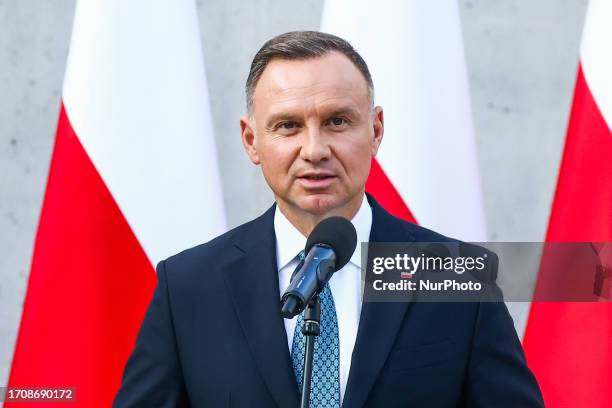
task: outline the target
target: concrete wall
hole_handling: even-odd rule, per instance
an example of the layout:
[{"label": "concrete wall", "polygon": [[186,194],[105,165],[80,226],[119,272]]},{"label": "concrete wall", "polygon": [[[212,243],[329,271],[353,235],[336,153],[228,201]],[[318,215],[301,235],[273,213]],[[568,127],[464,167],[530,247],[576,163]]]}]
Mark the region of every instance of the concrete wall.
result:
[{"label": "concrete wall", "polygon": [[42,201],[58,117],[61,89],[69,42],[75,1],[46,1],[0,0],[0,345],[0,384],[4,386],[8,375],[28,277],[35,233]]},{"label": "concrete wall", "polygon": [[[568,116],[577,64],[579,42],[587,0],[503,0],[460,1],[467,64],[490,240],[538,241],[544,237]],[[54,136],[75,0],[0,0],[0,384],[6,383],[27,281],[35,232],[41,206]],[[251,165],[243,153],[239,138],[238,116],[244,111],[243,85],[251,58],[262,43],[271,36],[289,30],[318,29],[323,1],[245,0],[197,0],[219,157],[233,159],[220,161],[230,226],[235,226],[257,215],[271,203],[271,196],[257,168]],[[526,304],[510,304],[518,331],[523,331]]]}]

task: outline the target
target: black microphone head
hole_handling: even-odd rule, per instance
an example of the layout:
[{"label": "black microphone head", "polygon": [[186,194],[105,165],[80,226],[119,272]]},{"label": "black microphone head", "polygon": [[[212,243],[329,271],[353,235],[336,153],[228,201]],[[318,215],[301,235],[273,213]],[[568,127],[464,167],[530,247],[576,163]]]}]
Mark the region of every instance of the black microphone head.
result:
[{"label": "black microphone head", "polygon": [[340,269],[348,263],[356,247],[357,241],[357,236],[356,231],[352,223],[344,217],[334,216],[323,220],[315,226],[308,238],[305,249],[306,255],[315,244],[325,244],[331,247],[334,251],[336,255],[336,270]]}]

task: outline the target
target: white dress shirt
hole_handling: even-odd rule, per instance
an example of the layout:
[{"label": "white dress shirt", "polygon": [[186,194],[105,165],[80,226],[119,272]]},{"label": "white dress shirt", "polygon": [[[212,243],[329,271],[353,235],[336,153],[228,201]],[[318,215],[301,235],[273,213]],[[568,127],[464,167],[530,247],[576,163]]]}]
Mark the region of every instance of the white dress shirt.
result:
[{"label": "white dress shirt", "polygon": [[[338,322],[339,336],[340,401],[342,403],[350,370],[351,360],[358,328],[361,309],[361,242],[368,242],[372,223],[372,215],[370,207],[364,195],[360,208],[351,221],[357,231],[357,246],[349,262],[341,269],[332,275],[329,284],[334,300]],[[307,239],[293,226],[277,207],[274,218],[274,225],[276,237],[276,245],[277,263],[279,270],[279,287],[281,296],[289,285],[291,276],[298,263],[297,254],[304,249]],[[296,322],[296,318],[292,319],[284,319],[288,342],[289,351],[291,351]]]}]

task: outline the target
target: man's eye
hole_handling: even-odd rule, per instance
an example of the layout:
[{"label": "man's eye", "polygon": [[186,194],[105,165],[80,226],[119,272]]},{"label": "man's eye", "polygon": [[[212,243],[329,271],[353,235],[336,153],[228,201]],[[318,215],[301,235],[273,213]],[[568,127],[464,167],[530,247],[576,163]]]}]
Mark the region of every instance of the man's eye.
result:
[{"label": "man's eye", "polygon": [[287,130],[291,130],[296,128],[297,127],[295,122],[283,122],[277,127],[279,128]]},{"label": "man's eye", "polygon": [[330,119],[329,123],[334,126],[341,126],[345,124],[346,124],[346,120],[343,118],[339,117],[335,117]]}]

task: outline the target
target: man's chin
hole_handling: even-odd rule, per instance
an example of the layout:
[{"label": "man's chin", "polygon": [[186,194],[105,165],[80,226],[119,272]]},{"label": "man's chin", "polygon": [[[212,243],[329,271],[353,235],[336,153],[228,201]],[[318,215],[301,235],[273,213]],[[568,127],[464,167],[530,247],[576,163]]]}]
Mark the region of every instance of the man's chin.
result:
[{"label": "man's chin", "polygon": [[337,211],[340,206],[341,208],[341,201],[336,196],[329,194],[316,194],[304,198],[299,201],[299,207],[306,212],[318,216],[324,216],[328,214],[332,214]]}]

